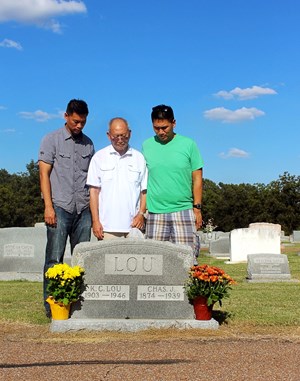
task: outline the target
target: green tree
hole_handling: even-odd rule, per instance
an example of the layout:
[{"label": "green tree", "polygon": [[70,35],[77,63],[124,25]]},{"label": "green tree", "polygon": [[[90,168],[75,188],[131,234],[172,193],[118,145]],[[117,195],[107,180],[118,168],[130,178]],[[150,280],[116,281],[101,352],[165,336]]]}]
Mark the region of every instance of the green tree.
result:
[{"label": "green tree", "polygon": [[251,222],[257,222],[257,217],[260,210],[261,203],[260,200],[259,193],[254,185],[246,184],[229,184],[219,183],[221,196],[217,208],[217,215],[215,219],[215,222],[218,226],[220,230],[226,231],[230,231],[236,228],[241,228],[248,227]]},{"label": "green tree", "polygon": [[44,206],[42,201],[40,188],[39,181],[39,172],[38,163],[36,163],[32,160],[26,167],[28,171],[24,174],[22,174],[22,195],[19,197],[22,199],[22,203],[24,218],[24,226],[33,226],[37,222],[43,221],[43,216]]},{"label": "green tree", "polygon": [[[300,176],[291,175],[286,171],[279,178],[267,185],[261,184],[227,184],[221,183],[217,184],[208,179],[203,179],[203,206],[202,215],[205,222],[213,217],[214,225],[218,226],[217,230],[228,231],[238,228],[248,227],[251,222],[262,222],[277,223],[281,225],[286,234],[291,234],[293,230],[300,230]],[[37,222],[43,221],[44,207],[40,192],[38,163],[31,160],[26,167],[26,173],[10,174],[4,169],[0,169],[0,227],[32,226]]]},{"label": "green tree", "polygon": [[286,234],[291,234],[293,230],[300,230],[300,177],[291,175],[287,171],[277,180],[272,182],[268,185],[260,184],[228,184],[220,183],[217,185],[210,180],[204,180],[203,201],[203,218],[205,222],[209,218],[214,218],[214,224],[218,226],[217,230],[228,231],[238,228],[248,227],[250,223],[257,222],[279,223]]},{"label": "green tree", "polygon": [[43,203],[41,199],[39,183],[39,176],[38,165],[32,160],[26,167],[28,172],[10,175],[6,170],[0,170],[0,227],[18,227],[33,226],[36,222],[43,221]]},{"label": "green tree", "polygon": [[10,180],[12,175],[11,175],[7,172],[8,171],[4,169],[0,169],[0,185],[4,185],[8,183],[9,183]]},{"label": "green tree", "polygon": [[291,234],[293,230],[300,230],[300,176],[291,175],[287,172],[284,172],[284,174],[280,176],[278,180],[271,182],[267,187],[267,196],[265,200],[265,207],[269,214],[272,221],[281,225],[286,234]]},{"label": "green tree", "polygon": [[203,179],[203,186],[202,215],[204,223],[206,223],[209,219],[213,218],[215,222],[218,214],[218,212],[217,207],[220,201],[221,196],[220,191],[220,187],[212,181],[208,179]]},{"label": "green tree", "polygon": [[15,224],[16,220],[16,212],[15,214],[16,207],[15,202],[16,204],[16,198],[11,186],[8,181],[5,185],[0,183],[0,228],[16,226]]}]

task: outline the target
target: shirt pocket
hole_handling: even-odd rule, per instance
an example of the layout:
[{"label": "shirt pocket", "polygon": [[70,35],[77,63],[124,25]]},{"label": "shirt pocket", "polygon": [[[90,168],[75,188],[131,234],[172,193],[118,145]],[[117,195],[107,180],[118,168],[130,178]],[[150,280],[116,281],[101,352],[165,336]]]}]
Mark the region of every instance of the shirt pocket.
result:
[{"label": "shirt pocket", "polygon": [[128,179],[131,183],[132,182],[138,183],[139,181],[141,172],[139,168],[135,167],[128,166]]},{"label": "shirt pocket", "polygon": [[60,165],[65,168],[71,168],[71,154],[67,152],[59,151],[59,165]]},{"label": "shirt pocket", "polygon": [[90,161],[92,156],[90,151],[89,151],[81,153],[79,160],[80,158],[80,169],[84,171],[85,172],[87,172],[89,167]]},{"label": "shirt pocket", "polygon": [[108,165],[102,164],[100,168],[101,174],[101,182],[105,182],[110,181],[113,179],[113,175],[115,170],[115,166],[113,165]]}]

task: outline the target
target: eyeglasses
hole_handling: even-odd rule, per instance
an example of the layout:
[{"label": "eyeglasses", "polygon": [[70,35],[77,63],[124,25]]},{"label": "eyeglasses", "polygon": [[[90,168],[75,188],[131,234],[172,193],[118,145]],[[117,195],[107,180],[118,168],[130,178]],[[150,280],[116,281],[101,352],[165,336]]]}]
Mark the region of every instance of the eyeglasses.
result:
[{"label": "eyeglasses", "polygon": [[125,134],[113,135],[109,134],[111,139],[114,140],[116,140],[120,138],[120,139],[125,140],[129,139],[129,134]]}]

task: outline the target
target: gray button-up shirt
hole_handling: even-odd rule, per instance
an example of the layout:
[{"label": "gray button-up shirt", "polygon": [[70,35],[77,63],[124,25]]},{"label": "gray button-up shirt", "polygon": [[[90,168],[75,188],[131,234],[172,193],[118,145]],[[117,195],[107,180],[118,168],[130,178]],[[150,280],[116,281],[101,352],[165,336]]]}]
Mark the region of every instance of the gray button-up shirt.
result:
[{"label": "gray button-up shirt", "polygon": [[86,184],[87,174],[90,161],[94,153],[94,148],[93,143],[89,137],[82,133],[74,139],[65,126],[45,136],[41,143],[38,160],[52,165],[52,169],[50,177],[52,197],[53,204],[62,208],[68,212],[72,213],[76,210],[78,214],[89,205],[89,190]]}]

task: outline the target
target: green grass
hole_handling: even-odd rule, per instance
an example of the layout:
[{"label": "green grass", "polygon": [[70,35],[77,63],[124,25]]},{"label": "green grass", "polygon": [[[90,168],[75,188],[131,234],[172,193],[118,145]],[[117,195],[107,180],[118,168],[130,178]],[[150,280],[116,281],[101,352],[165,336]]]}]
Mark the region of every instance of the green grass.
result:
[{"label": "green grass", "polygon": [[[230,298],[224,299],[222,308],[217,305],[214,306],[215,316],[226,317],[226,323],[231,326],[245,326],[264,327],[268,326],[281,327],[300,326],[300,305],[299,301],[300,289],[300,283],[276,282],[278,283],[250,283],[246,282],[247,269],[247,263],[237,264],[225,264],[223,260],[213,258],[206,255],[204,250],[199,259],[200,264],[206,263],[217,266],[222,268],[239,283],[230,291]],[[42,301],[42,284],[38,282],[16,281],[2,281],[0,284],[0,321],[5,322],[25,323],[42,325],[50,322],[44,315],[44,309]],[[293,280],[294,279],[300,280],[300,256],[297,255],[300,251],[300,244],[292,246],[288,246],[282,252],[288,255],[289,264]]]},{"label": "green grass", "polygon": [[0,321],[5,321],[35,324],[45,324],[50,321],[44,316],[44,308],[42,300],[43,298],[42,283],[38,282],[18,281],[2,281],[0,284]]},{"label": "green grass", "polygon": [[[228,321],[230,325],[275,326],[300,326],[300,306],[299,302],[300,288],[300,282],[281,282],[259,283],[251,283],[246,281],[247,267],[247,263],[233,264],[225,264],[223,260],[213,258],[204,254],[200,259],[200,263],[206,263],[223,268],[226,272],[236,280],[239,284],[232,286],[230,293],[230,299],[223,299],[223,306],[215,305],[214,310],[230,314]],[[292,278],[294,280],[300,280],[300,275],[299,271],[300,265],[300,256],[297,255],[300,250],[300,243],[293,246],[289,246],[283,249],[282,253],[287,255]]]}]

